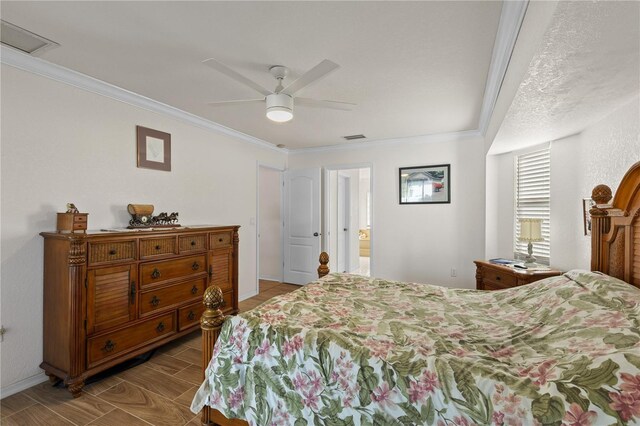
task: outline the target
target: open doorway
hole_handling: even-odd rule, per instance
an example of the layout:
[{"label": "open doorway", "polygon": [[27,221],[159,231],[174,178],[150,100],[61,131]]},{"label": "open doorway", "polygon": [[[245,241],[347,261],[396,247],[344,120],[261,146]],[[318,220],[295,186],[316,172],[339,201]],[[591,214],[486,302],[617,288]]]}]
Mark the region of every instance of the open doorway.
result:
[{"label": "open doorway", "polygon": [[325,231],[324,246],[329,255],[330,261],[329,266],[332,272],[345,272],[371,276],[371,270],[372,205],[371,188],[371,166],[346,168],[328,167],[325,172],[325,192],[324,227]]}]

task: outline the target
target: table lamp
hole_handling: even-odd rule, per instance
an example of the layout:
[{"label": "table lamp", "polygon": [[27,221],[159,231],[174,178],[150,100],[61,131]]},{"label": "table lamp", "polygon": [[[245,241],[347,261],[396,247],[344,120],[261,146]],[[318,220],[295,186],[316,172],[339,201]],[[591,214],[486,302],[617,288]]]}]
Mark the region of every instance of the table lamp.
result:
[{"label": "table lamp", "polygon": [[524,241],[528,242],[528,255],[525,259],[525,264],[533,264],[537,261],[533,254],[533,242],[537,242],[544,241],[541,233],[542,219],[526,218],[522,218],[519,220],[520,224],[520,230],[519,241]]}]

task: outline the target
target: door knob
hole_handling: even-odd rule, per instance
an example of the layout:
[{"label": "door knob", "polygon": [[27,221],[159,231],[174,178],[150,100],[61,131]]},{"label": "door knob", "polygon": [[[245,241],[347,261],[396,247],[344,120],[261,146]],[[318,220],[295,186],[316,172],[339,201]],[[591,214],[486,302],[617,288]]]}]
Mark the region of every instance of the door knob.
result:
[{"label": "door knob", "polygon": [[348,229],[347,228],[343,228],[343,231],[347,231]]},{"label": "door knob", "polygon": [[316,232],[312,235],[316,237],[320,235],[318,234],[320,233]]}]

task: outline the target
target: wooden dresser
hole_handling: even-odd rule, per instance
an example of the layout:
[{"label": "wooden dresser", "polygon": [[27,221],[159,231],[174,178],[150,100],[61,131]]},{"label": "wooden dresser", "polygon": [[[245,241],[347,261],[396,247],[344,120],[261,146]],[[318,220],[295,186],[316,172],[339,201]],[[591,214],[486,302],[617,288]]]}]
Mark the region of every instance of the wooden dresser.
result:
[{"label": "wooden dresser", "polygon": [[74,397],[79,396],[86,378],[125,360],[139,355],[197,329],[203,308],[202,295],[207,285],[214,284],[222,288],[225,304],[224,313],[235,314],[238,310],[238,226],[199,226],[154,230],[125,230],[121,232],[41,233],[44,238],[44,336],[43,361],[41,366],[52,381],[63,380]]},{"label": "wooden dresser", "polygon": [[537,271],[520,270],[506,266],[495,264],[485,261],[473,261],[476,265],[476,281],[478,290],[500,290],[528,284],[545,278],[554,276],[561,275],[562,271],[557,270]]}]

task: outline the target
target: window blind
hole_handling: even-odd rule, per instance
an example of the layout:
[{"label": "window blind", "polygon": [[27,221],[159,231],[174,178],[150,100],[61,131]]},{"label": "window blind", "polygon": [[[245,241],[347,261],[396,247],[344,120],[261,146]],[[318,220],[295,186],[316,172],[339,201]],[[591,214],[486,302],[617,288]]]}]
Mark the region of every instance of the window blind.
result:
[{"label": "window blind", "polygon": [[539,263],[549,264],[550,254],[550,148],[540,150],[516,156],[515,169],[515,232],[514,251],[516,256],[526,256],[528,249],[528,242],[519,241],[520,231],[520,218],[535,218],[542,219],[542,236],[545,241],[533,243],[533,254]]}]

